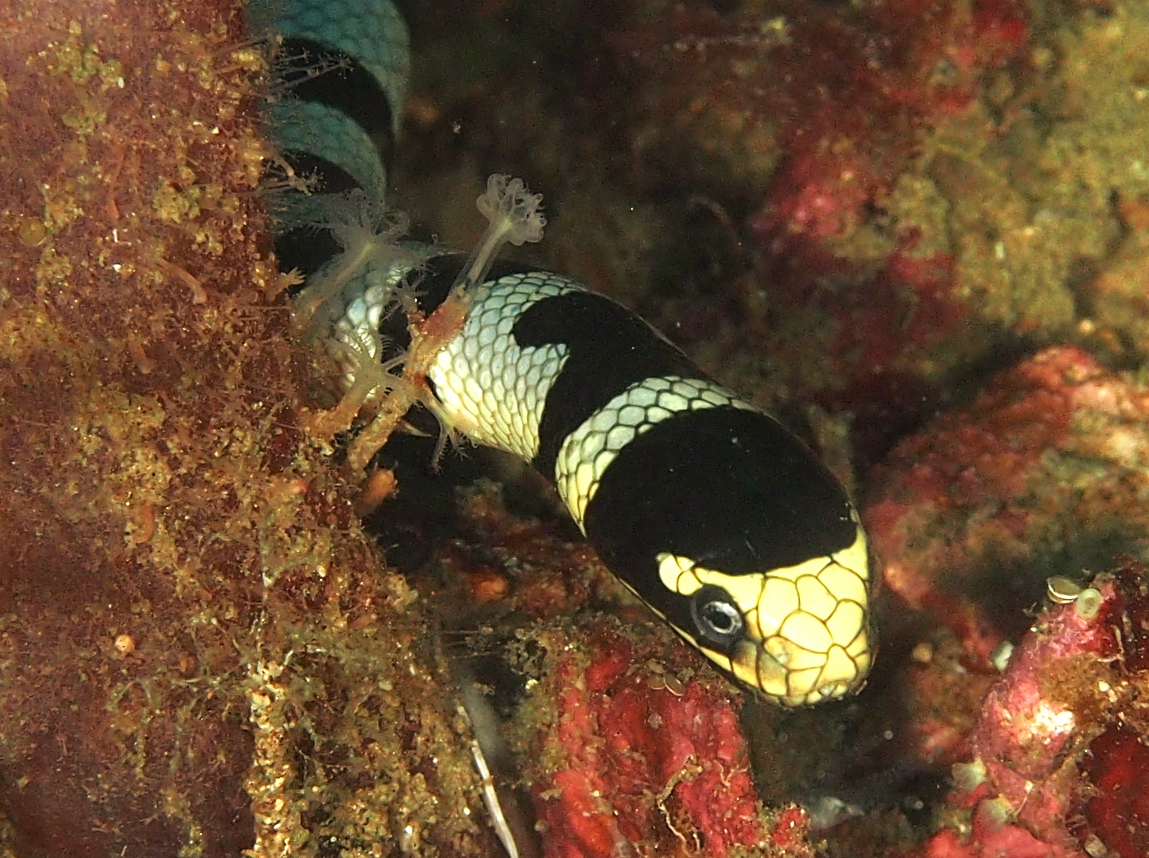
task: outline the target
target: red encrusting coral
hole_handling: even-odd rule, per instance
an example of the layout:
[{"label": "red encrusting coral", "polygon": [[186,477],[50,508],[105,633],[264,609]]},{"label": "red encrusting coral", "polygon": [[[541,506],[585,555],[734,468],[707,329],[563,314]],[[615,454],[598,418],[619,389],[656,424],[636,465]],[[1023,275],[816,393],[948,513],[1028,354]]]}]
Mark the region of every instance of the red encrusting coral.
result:
[{"label": "red encrusting coral", "polygon": [[872,477],[864,515],[876,553],[884,560],[884,582],[914,610],[930,610],[961,637],[972,664],[985,668],[1003,633],[977,598],[977,587],[994,568],[1026,566],[1109,539],[1149,537],[1149,524],[1139,500],[1147,486],[1143,468],[1149,459],[1149,390],[1112,373],[1078,348],[1060,347],[1045,351],[996,376],[969,406],[945,414],[897,447]]},{"label": "red encrusting coral", "polygon": [[[1042,574],[1074,574],[1092,550],[1104,564],[1106,545],[1145,545],[1149,531],[1143,500],[1149,490],[1149,392],[1138,379],[1111,372],[1078,348],[1056,347],[1023,360],[990,380],[972,403],[942,415],[898,446],[872,475],[864,515],[889,588],[913,611],[927,611],[949,628],[968,666],[987,676],[997,646],[1015,633],[1014,622],[1037,596]],[[1138,825],[1119,826],[1117,819],[1136,818],[1149,786],[1131,748],[1119,763],[1108,751],[1111,732],[1148,723],[1140,700],[1149,678],[1145,628],[1149,628],[1149,579],[1143,566],[1130,564],[1113,573],[1096,576],[1076,602],[1049,606],[1014,649],[1006,670],[981,701],[973,727],[962,728],[962,699],[944,691],[949,683],[972,688],[972,679],[924,659],[914,687],[923,700],[943,703],[942,747],[926,748],[933,737],[912,724],[917,756],[967,760],[954,768],[959,790],[950,798],[948,813],[967,820],[968,834],[940,831],[912,854],[937,858],[987,858],[1000,855],[1075,856],[1097,839],[1119,856],[1145,855]]]},{"label": "red encrusting coral", "polygon": [[1013,652],[1004,676],[994,685],[982,706],[980,718],[972,734],[973,752],[986,770],[986,778],[1011,820],[1045,842],[1068,849],[1072,839],[1066,828],[1066,815],[1075,797],[1071,785],[1077,774],[1074,757],[1066,755],[1069,742],[1093,725],[1080,723],[1090,714],[1085,708],[1091,695],[1098,694],[1097,680],[1111,677],[1108,664],[1116,652],[1113,612],[1120,611],[1120,599],[1114,581],[1101,579],[1094,583],[1095,592],[1073,604],[1051,607]]},{"label": "red encrusting coral", "polygon": [[771,842],[787,855],[791,855],[795,858],[806,858],[815,854],[807,839],[810,831],[810,816],[802,807],[791,806],[783,809],[776,818],[771,834]]},{"label": "red encrusting coral", "polygon": [[[543,683],[542,694],[555,690],[554,733],[540,736],[548,769],[537,773],[532,782],[548,855],[564,858],[610,858],[628,845],[636,855],[658,854],[682,847],[722,858],[737,846],[751,848],[766,844],[767,836],[762,808],[751,779],[747,751],[738,720],[735,693],[720,681],[675,678],[671,672],[634,664],[634,646],[617,634],[602,626],[589,635],[581,652],[574,650],[559,657]],[[775,832],[774,840],[786,855],[805,855],[802,820],[792,818]]]},{"label": "red encrusting coral", "polygon": [[1084,812],[1088,829],[1121,858],[1138,858],[1149,853],[1149,750],[1144,743],[1144,732],[1118,722],[1088,746],[1091,759],[1088,765],[1089,780],[1096,792],[1087,801]]},{"label": "red encrusting coral", "polygon": [[932,836],[917,852],[925,858],[985,858],[1008,855],[1076,858],[1085,854],[1112,854],[1127,858],[1144,855],[1149,847],[1149,754],[1132,724],[1145,725],[1143,697],[1149,676],[1143,668],[1124,659],[1121,644],[1144,645],[1146,628],[1133,628],[1129,620],[1149,608],[1149,569],[1130,563],[1115,572],[1097,575],[1075,602],[1048,607],[1013,652],[1007,668],[988,693],[971,736],[971,758],[955,768],[956,791],[949,800],[954,813],[972,813],[967,838],[948,828]]}]

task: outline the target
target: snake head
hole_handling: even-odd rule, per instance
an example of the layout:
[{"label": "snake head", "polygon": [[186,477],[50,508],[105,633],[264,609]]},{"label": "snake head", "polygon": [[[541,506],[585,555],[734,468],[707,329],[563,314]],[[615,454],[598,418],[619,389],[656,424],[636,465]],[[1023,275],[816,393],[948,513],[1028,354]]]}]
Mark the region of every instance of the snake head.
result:
[{"label": "snake head", "polygon": [[848,548],[786,568],[741,575],[725,574],[682,556],[665,553],[658,556],[660,578],[666,587],[690,599],[691,629],[675,628],[681,635],[725,671],[781,706],[800,706],[838,699],[861,690],[872,663],[873,638],[869,621],[869,561],[865,535],[859,525],[855,542]]}]

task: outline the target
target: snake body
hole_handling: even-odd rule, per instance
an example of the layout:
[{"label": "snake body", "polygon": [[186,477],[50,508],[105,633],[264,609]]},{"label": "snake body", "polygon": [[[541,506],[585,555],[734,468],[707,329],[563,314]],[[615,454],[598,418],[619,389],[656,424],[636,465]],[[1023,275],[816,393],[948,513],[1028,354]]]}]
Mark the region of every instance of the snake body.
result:
[{"label": "snake body", "polygon": [[[497,447],[527,460],[554,484],[572,517],[609,569],[685,639],[723,670],[781,705],[793,706],[840,698],[861,688],[873,660],[869,612],[870,569],[866,536],[846,491],[812,451],[777,420],[708,377],[666,338],[625,307],[560,274],[497,262],[486,279],[470,288],[468,310],[460,330],[436,354],[426,376],[442,420],[475,443]],[[404,21],[388,0],[287,0],[266,13],[262,22],[279,34],[281,94],[268,115],[281,155],[297,172],[315,173],[328,194],[359,188],[368,198],[381,201],[407,84],[408,40]],[[425,314],[447,299],[466,261],[465,255],[423,246],[393,264],[365,270],[336,295],[334,337],[348,344],[374,338],[395,310],[388,297],[396,283],[414,283]],[[319,278],[338,248],[327,231],[316,230],[316,197],[293,197],[276,247],[281,266]]]}]

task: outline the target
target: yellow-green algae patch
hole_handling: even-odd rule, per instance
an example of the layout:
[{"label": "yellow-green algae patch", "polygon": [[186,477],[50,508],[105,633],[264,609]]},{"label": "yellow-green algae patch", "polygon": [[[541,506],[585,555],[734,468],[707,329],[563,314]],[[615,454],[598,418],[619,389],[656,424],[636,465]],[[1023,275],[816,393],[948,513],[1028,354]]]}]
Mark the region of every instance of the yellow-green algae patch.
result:
[{"label": "yellow-green algae patch", "polygon": [[264,62],[243,31],[240,6],[222,2],[94,2],[68,8],[21,0],[0,8],[0,404],[0,721],[0,852],[19,855],[260,855],[489,854],[464,727],[443,684],[418,595],[382,563],[350,511],[352,488],[297,425],[299,370],[268,249],[259,183],[268,147],[254,117]]}]

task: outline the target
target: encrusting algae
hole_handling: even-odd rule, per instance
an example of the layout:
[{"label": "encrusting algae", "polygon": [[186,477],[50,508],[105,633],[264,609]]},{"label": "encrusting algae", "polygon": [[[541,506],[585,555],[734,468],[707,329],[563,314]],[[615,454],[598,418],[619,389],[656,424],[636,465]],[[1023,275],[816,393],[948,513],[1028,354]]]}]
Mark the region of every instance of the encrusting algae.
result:
[{"label": "encrusting algae", "polygon": [[420,602],[400,576],[385,568],[351,512],[353,488],[330,462],[329,450],[299,429],[303,378],[269,245],[260,184],[267,148],[253,108],[265,78],[263,53],[244,32],[240,5],[217,2],[45,4],[27,1],[0,9],[0,322],[0,541],[0,853],[15,855],[177,854],[187,856],[348,854],[489,854],[492,837],[470,808],[480,806],[464,724],[443,693]]}]

